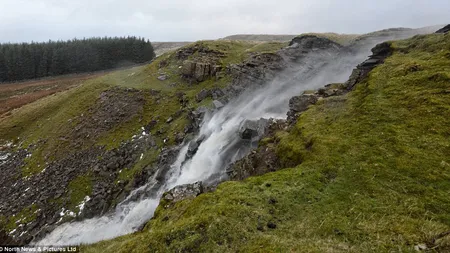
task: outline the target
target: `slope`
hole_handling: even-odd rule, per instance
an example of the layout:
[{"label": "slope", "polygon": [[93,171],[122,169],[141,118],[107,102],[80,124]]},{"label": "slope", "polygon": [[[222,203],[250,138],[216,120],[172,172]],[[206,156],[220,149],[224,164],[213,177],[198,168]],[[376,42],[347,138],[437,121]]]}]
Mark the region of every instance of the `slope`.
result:
[{"label": "slope", "polygon": [[415,247],[444,252],[450,251],[450,238],[441,235],[450,229],[450,201],[448,197],[450,190],[450,128],[450,98],[450,36],[448,33],[414,37],[407,40],[392,42],[393,55],[376,68],[349,93],[321,100],[301,115],[294,127],[289,131],[279,131],[259,145],[276,148],[279,161],[298,161],[286,169],[247,179],[241,182],[224,182],[215,191],[175,203],[161,202],[153,218],[143,231],[82,248],[87,252],[164,252],[168,251],[247,252],[387,252],[392,251],[413,252]]},{"label": "slope", "polygon": [[[198,128],[196,109],[200,107],[212,107],[213,98],[225,101],[227,93],[222,90],[230,85],[232,79],[226,70],[231,64],[241,63],[244,59],[263,51],[268,52],[281,48],[281,44],[257,44],[249,42],[200,41],[163,55],[150,64],[113,72],[86,81],[74,88],[45,97],[8,113],[0,120],[0,170],[2,187],[0,191],[0,231],[10,235],[20,242],[26,243],[35,237],[45,233],[61,223],[75,219],[82,219],[105,213],[126,197],[130,191],[142,185],[148,177],[158,170],[155,164],[173,154],[172,150]],[[92,199],[84,206],[87,195]],[[203,68],[191,69],[197,65]]]}]

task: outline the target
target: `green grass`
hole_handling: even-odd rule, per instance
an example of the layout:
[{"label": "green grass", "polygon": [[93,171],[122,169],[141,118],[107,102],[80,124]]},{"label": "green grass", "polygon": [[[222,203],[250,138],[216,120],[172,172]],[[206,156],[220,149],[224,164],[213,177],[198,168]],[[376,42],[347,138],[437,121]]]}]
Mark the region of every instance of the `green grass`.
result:
[{"label": "green grass", "polygon": [[0,122],[0,139],[13,140],[23,148],[25,148],[32,144],[38,144],[37,148],[32,150],[32,156],[26,159],[22,174],[24,176],[32,175],[39,172],[45,168],[45,161],[44,157],[48,157],[49,160],[53,159],[56,151],[64,153],[67,144],[60,140],[60,138],[70,132],[77,123],[77,117],[87,112],[89,106],[93,105],[100,93],[112,86],[106,83],[89,80],[84,84],[73,89],[49,96],[27,105],[13,112],[11,116],[4,118]]},{"label": "green grass", "polygon": [[300,36],[309,35],[314,35],[319,37],[326,38],[339,44],[344,46],[348,45],[353,41],[361,35],[355,34],[346,34],[328,33],[305,33],[300,35]]},{"label": "green grass", "polygon": [[[427,242],[440,233],[450,229],[450,157],[450,98],[450,39],[448,35],[418,36],[406,41],[393,42],[395,52],[385,63],[372,71],[367,79],[357,85],[356,90],[342,97],[334,97],[322,100],[300,116],[298,123],[290,132],[279,132],[276,137],[280,143],[276,148],[284,164],[290,168],[248,179],[242,182],[226,182],[221,184],[215,192],[203,194],[192,200],[181,201],[174,204],[162,203],[144,231],[83,247],[84,252],[291,252],[414,252],[414,245]],[[437,240],[434,250],[444,252],[450,250],[450,237]],[[268,222],[276,224],[276,229],[267,227]]]},{"label": "green grass", "polygon": [[87,173],[79,176],[70,182],[68,186],[68,190],[69,202],[66,208],[73,211],[77,213],[79,212],[79,207],[77,207],[84,199],[87,196],[91,196],[92,192],[93,184],[93,179],[90,172]]}]

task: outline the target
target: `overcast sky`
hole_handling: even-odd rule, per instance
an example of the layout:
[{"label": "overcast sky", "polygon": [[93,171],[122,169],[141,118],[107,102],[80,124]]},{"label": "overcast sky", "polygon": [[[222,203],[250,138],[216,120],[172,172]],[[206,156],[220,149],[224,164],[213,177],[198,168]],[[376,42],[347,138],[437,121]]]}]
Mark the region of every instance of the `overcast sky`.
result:
[{"label": "overcast sky", "polygon": [[145,37],[153,41],[193,41],[203,39],[215,39],[234,34],[297,34],[308,32],[362,33],[392,27],[418,27],[450,23],[450,0],[444,0],[208,0],[55,0],[0,0],[0,42],[40,41],[89,37],[94,36],[119,36],[132,35]]}]

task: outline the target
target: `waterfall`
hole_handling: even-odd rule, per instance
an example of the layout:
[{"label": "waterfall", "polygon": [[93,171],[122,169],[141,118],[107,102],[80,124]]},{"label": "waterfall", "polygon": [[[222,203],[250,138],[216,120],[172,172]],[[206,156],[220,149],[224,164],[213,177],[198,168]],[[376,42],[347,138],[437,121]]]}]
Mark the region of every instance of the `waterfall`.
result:
[{"label": "waterfall", "polygon": [[[164,183],[155,190],[156,178],[150,178],[147,184],[133,191],[128,198],[117,206],[115,211],[104,216],[80,221],[62,224],[40,241],[32,243],[36,245],[71,245],[92,243],[130,233],[135,231],[152,217],[162,195],[166,191],[178,185],[210,180],[211,178],[223,176],[228,165],[247,154],[252,147],[242,142],[237,130],[244,120],[254,120],[262,118],[285,118],[288,110],[288,102],[291,97],[300,94],[305,90],[320,88],[329,83],[343,82],[347,80],[353,68],[365,59],[370,53],[368,49],[380,41],[373,40],[358,53],[339,55],[324,51],[314,51],[301,59],[301,63],[291,64],[288,70],[281,73],[272,81],[255,89],[248,90],[229,102],[225,107],[204,118],[198,136],[203,136],[204,140],[200,144],[197,151],[191,159],[186,158],[189,143],[184,143],[179,152],[177,159],[171,166]],[[134,201],[129,200],[137,193],[148,190],[153,189],[154,193],[142,196]]]}]

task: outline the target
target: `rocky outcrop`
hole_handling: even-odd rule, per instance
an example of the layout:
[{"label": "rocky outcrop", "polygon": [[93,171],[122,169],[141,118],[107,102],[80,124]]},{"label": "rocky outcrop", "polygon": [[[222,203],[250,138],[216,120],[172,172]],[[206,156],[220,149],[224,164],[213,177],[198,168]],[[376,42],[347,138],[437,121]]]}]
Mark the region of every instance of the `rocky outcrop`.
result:
[{"label": "rocky outcrop", "polygon": [[211,98],[215,100],[217,100],[225,96],[225,94],[223,90],[219,88],[215,88],[211,89],[202,89],[196,96],[196,101],[199,102],[200,102],[207,98]]},{"label": "rocky outcrop", "polygon": [[176,56],[177,60],[183,60],[181,68],[181,75],[186,79],[197,82],[201,82],[210,78],[215,78],[216,74],[220,72],[222,68],[219,62],[220,58],[224,56],[222,52],[215,50],[210,49],[200,43],[196,43],[196,44],[185,47],[177,51]]},{"label": "rocky outcrop", "polygon": [[263,135],[265,134],[266,130],[269,120],[262,118],[258,120],[245,120],[241,125],[239,129],[239,134],[243,140],[257,141],[260,140]]},{"label": "rocky outcrop", "polygon": [[337,43],[325,38],[320,37],[313,35],[302,35],[294,38],[290,41],[289,46],[293,46],[296,44],[301,47],[305,50],[311,49],[314,50],[325,49],[329,49],[330,47],[334,47],[341,48],[342,46]]},{"label": "rocky outcrop", "polygon": [[167,201],[169,201],[173,203],[190,198],[193,198],[203,193],[204,191],[203,185],[202,182],[195,182],[197,183],[190,184],[180,185],[170,190],[163,195],[163,199]]},{"label": "rocky outcrop", "polygon": [[311,105],[315,104],[318,100],[317,96],[313,95],[305,94],[304,95],[292,97],[289,101],[289,110],[287,114],[287,121],[291,123],[296,121],[299,115],[304,111]]},{"label": "rocky outcrop", "polygon": [[448,25],[446,25],[446,26],[442,28],[435,32],[438,33],[448,33],[450,30],[450,24]]},{"label": "rocky outcrop", "polygon": [[206,136],[201,136],[195,140],[192,140],[189,144],[188,149],[186,154],[186,158],[188,159],[192,158],[195,154],[197,152],[198,148],[203,141],[205,137]]},{"label": "rocky outcrop", "polygon": [[[227,174],[230,180],[242,180],[250,176],[262,175],[263,174],[280,169],[281,167],[279,160],[276,154],[275,149],[274,143],[261,143],[260,141],[260,146],[255,150],[251,151],[248,155],[230,165],[227,170]],[[266,138],[272,139],[276,132],[282,130],[287,130],[288,126],[285,120],[266,120],[266,124],[264,134],[258,137],[263,140]]]},{"label": "rocky outcrop", "polygon": [[[224,90],[228,98],[233,98],[237,96],[245,90],[255,88],[260,86],[275,79],[275,77],[280,78],[284,76],[293,76],[298,69],[318,69],[317,63],[321,62],[324,66],[331,57],[336,56],[344,49],[341,45],[325,38],[320,38],[316,36],[297,36],[291,41],[289,46],[274,53],[263,53],[250,56],[247,60],[240,64],[233,64],[228,67],[227,71],[233,78],[232,84]],[[284,75],[279,74],[283,72],[288,72]]]},{"label": "rocky outcrop", "polygon": [[224,56],[225,55],[221,52],[216,50],[213,50],[205,46],[204,46],[200,43],[195,43],[197,44],[190,45],[177,50],[176,54],[176,58],[180,60],[185,60],[196,53],[197,53],[199,57],[210,57],[219,58]]},{"label": "rocky outcrop", "polygon": [[183,63],[182,70],[182,74],[184,78],[193,79],[198,82],[201,82],[215,76],[221,69],[221,66],[214,63],[204,62],[200,62],[187,60]]},{"label": "rocky outcrop", "polygon": [[187,117],[189,121],[189,123],[185,126],[184,133],[187,134],[197,132],[199,128],[202,121],[206,114],[210,113],[211,111],[210,109],[204,106],[201,106],[195,110],[193,110],[189,111]]},{"label": "rocky outcrop", "polygon": [[287,67],[287,64],[281,56],[275,53],[265,53],[252,56],[241,64],[233,64],[228,67],[227,72],[232,76],[233,80],[231,85],[225,89],[225,92],[229,98],[233,98],[237,96],[246,89],[259,86],[273,79],[277,74]]},{"label": "rocky outcrop", "polygon": [[365,61],[357,66],[353,71],[349,79],[345,84],[347,90],[352,90],[357,83],[361,81],[367,77],[370,71],[380,64],[382,64],[386,58],[392,54],[393,50],[389,42],[384,42],[375,46],[372,50],[372,55]]},{"label": "rocky outcrop", "polygon": [[218,110],[224,107],[224,103],[222,103],[222,102],[218,100],[214,100],[213,103],[215,109]]},{"label": "rocky outcrop", "polygon": [[281,50],[280,50],[279,54],[290,61],[295,62],[302,61],[306,55],[312,52],[319,53],[330,54],[336,54],[345,48],[337,43],[326,38],[318,37],[314,35],[303,35],[294,38],[289,44],[289,46]]}]

